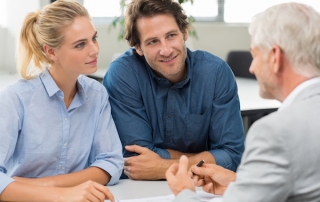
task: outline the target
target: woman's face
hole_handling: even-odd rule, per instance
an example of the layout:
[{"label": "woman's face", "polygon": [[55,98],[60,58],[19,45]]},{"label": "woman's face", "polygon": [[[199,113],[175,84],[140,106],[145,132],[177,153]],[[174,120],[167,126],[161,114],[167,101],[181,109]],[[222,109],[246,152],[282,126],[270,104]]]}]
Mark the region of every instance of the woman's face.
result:
[{"label": "woman's face", "polygon": [[60,47],[54,50],[55,56],[54,64],[52,64],[52,68],[59,68],[58,72],[63,72],[68,75],[73,75],[77,76],[80,74],[90,74],[94,73],[97,69],[97,59],[100,48],[97,39],[97,32],[88,17],[78,17],[74,19],[72,24],[63,29],[62,33],[64,37],[63,41]]}]

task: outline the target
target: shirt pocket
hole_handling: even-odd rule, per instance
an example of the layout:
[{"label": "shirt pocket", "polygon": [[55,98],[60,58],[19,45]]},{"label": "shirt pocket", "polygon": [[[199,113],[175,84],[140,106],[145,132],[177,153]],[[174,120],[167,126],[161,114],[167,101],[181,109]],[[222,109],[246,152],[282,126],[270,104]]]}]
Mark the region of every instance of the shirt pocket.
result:
[{"label": "shirt pocket", "polygon": [[185,118],[186,130],[186,136],[189,143],[189,147],[194,147],[193,152],[200,151],[204,151],[204,148],[207,148],[207,144],[209,128],[210,124],[210,112],[211,110],[207,108],[202,114],[187,114]]}]

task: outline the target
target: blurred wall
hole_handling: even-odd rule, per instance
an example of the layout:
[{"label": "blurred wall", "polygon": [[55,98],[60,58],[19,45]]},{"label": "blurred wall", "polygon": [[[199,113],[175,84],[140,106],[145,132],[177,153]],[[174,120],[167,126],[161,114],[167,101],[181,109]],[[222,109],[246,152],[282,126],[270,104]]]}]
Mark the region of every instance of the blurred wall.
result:
[{"label": "blurred wall", "polygon": [[[249,50],[250,42],[250,37],[247,30],[249,25],[245,24],[231,24],[208,22],[195,22],[194,26],[197,32],[198,38],[189,37],[187,44],[188,47],[193,50],[198,49],[205,50],[226,60],[227,53],[231,50]],[[19,32],[22,22],[27,13],[43,7],[51,1],[49,0],[29,0],[25,1],[19,0],[7,0],[6,9],[6,16],[7,22],[5,26],[0,26],[0,70],[16,71],[15,51],[16,49]],[[107,25],[96,24],[96,28],[98,32],[98,40],[100,44],[100,56],[98,62],[99,68],[107,68],[112,60],[120,53],[124,52],[129,47],[125,41],[117,41],[118,29],[112,29],[109,33]]]},{"label": "blurred wall", "polygon": [[[190,49],[194,50],[198,49],[205,50],[222,58],[222,59],[226,59],[227,54],[231,50],[249,50],[250,44],[250,37],[248,33],[248,24],[227,24],[223,23],[203,22],[193,23],[197,33],[198,39],[191,37],[188,38],[187,45]],[[95,25],[98,32],[98,40],[100,44],[100,48],[99,67],[103,68],[107,68],[109,64],[115,56],[119,53],[123,52],[129,47],[125,41],[117,41],[118,29],[113,29],[108,33],[108,25]]]}]

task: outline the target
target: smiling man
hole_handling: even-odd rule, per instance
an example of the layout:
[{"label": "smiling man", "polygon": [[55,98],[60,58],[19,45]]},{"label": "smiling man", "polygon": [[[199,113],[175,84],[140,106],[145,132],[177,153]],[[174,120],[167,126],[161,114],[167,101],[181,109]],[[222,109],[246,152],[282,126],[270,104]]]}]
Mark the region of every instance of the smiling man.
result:
[{"label": "smiling man", "polygon": [[126,15],[126,39],[132,47],[111,63],[103,82],[110,95],[113,116],[124,148],[125,165],[123,178],[128,177],[132,179],[148,180],[165,179],[165,171],[184,154],[189,158],[190,165],[203,159],[207,162],[218,164],[225,168],[235,171],[240,161],[244,147],[244,135],[235,78],[226,62],[216,56],[204,51],[191,51],[186,47],[185,42],[188,38],[188,26],[187,17],[179,4],[170,0],[133,0],[128,7]]}]

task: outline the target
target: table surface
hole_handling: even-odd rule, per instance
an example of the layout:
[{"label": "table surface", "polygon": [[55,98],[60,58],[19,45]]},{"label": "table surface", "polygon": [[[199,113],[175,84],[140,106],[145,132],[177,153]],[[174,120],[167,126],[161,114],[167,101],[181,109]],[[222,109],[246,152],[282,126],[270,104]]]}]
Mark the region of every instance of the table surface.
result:
[{"label": "table surface", "polygon": [[[164,196],[173,194],[168,185],[166,180],[154,181],[139,181],[127,179],[121,179],[117,184],[112,186],[108,186],[109,190],[113,193],[114,197],[121,200],[130,199],[147,198],[149,197]],[[202,188],[198,187],[197,186],[196,190],[202,190]]]},{"label": "table surface", "polygon": [[109,190],[112,192],[115,197],[121,200],[128,199],[146,198],[148,197],[163,196],[172,194],[172,193],[167,183],[168,182],[164,180],[160,181],[139,181],[127,179],[121,179],[117,184],[112,186],[108,186]]},{"label": "table surface", "polygon": [[[236,78],[236,80],[238,87],[238,93],[240,101],[240,105],[241,111],[256,110],[267,109],[271,109],[278,108],[281,104],[279,101],[273,100],[264,99],[260,97],[259,92],[259,87],[257,81],[258,80],[252,79],[240,78]],[[2,72],[0,70],[0,89],[6,85],[9,84],[13,83],[21,77],[16,73],[12,73]],[[106,71],[106,69],[100,69],[95,73],[91,75],[97,76],[103,78],[104,75]]]}]

